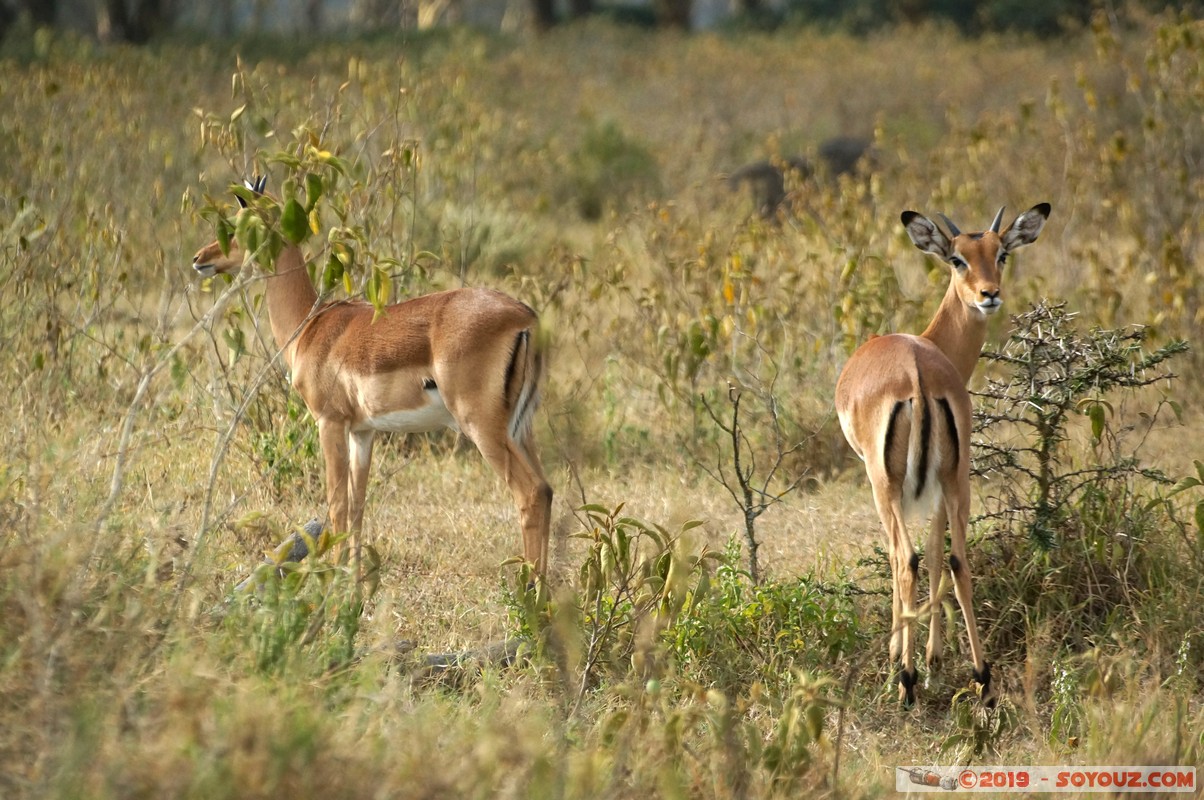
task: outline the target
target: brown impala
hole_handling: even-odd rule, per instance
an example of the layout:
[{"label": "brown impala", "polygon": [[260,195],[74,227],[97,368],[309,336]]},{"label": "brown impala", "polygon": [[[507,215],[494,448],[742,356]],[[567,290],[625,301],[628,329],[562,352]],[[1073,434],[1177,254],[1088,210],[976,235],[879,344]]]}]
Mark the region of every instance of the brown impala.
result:
[{"label": "brown impala", "polygon": [[[546,566],[552,495],[534,447],[531,424],[538,402],[543,361],[537,347],[537,317],[530,307],[498,291],[476,288],[463,288],[426,295],[385,307],[378,319],[373,305],[360,301],[320,302],[299,247],[286,243],[266,281],[266,303],[273,335],[294,386],[317,422],[325,463],[330,525],[336,533],[352,533],[358,546],[374,439],[378,432],[425,432],[445,426],[462,431],[509,486],[518,507],[525,557],[541,575]],[[225,254],[217,241],[201,249],[192,261],[201,276],[240,271],[245,257],[233,241]],[[266,178],[247,186],[262,194]]]},{"label": "brown impala", "polygon": [[[913,704],[917,674],[912,657],[919,559],[904,523],[910,511],[933,516],[925,553],[932,599],[939,597],[944,533],[949,524],[951,553],[949,559],[955,594],[965,619],[975,679],[987,704],[993,704],[990,669],[982,653],[972,602],[971,574],[965,550],[969,505],[971,402],[967,387],[986,338],[986,318],[1001,307],[1001,270],[1010,253],[1037,240],[1051,210],[1050,205],[1044,202],[1021,214],[1001,233],[1002,207],[987,232],[963,233],[945,217],[951,239],[932,222],[914,211],[903,212],[901,219],[914,245],[951,265],[951,279],[944,298],[930,324],[921,335],[895,334],[872,338],[855,351],[843,369],[836,386],[836,407],[845,438],[865,464],[879,516],[886,532],[892,573],[892,631],[889,651],[892,662],[901,659],[900,696],[908,704]],[[942,647],[939,610],[931,615],[926,659],[930,670],[939,666]]]}]

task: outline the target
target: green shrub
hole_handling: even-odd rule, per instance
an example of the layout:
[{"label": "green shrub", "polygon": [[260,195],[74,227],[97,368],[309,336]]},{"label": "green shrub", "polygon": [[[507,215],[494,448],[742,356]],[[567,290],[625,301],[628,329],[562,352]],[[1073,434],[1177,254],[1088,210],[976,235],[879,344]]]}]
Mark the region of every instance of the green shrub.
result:
[{"label": "green shrub", "polygon": [[[1152,385],[1170,382],[1169,361],[1187,350],[1179,340],[1147,352],[1145,328],[1079,330],[1064,305],[1041,303],[1013,318],[1013,329],[1003,347],[984,351],[983,358],[995,366],[978,396],[974,450],[985,510],[973,522],[985,536],[975,553],[976,605],[990,610],[988,652],[1004,652],[1008,661],[1024,659],[1012,649],[1049,639],[1073,654],[1113,637],[1154,636],[1168,654],[1178,651],[1179,639],[1166,627],[1132,627],[1132,617],[1156,619],[1167,587],[1183,580],[1183,565],[1199,558],[1168,534],[1174,527],[1166,496],[1174,480],[1142,461],[1141,447],[1156,421],[1177,405],[1163,396],[1149,397]],[[1141,403],[1152,402],[1155,407],[1147,412]]]}]

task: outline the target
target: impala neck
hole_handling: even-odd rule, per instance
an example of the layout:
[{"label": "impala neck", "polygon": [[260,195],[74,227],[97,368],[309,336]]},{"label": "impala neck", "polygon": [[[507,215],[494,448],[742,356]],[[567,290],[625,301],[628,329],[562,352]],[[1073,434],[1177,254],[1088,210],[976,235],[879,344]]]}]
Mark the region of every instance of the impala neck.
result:
[{"label": "impala neck", "polygon": [[964,383],[969,383],[986,338],[986,315],[976,309],[972,309],[959,297],[955,284],[952,280],[945,296],[932,321],[921,335],[934,343],[947,357],[963,378]]},{"label": "impala neck", "polygon": [[297,245],[286,245],[278,257],[274,272],[267,276],[266,299],[270,324],[277,347],[282,350],[286,364],[291,370],[296,332],[309,316],[317,301],[317,294],[308,273],[304,257]]}]

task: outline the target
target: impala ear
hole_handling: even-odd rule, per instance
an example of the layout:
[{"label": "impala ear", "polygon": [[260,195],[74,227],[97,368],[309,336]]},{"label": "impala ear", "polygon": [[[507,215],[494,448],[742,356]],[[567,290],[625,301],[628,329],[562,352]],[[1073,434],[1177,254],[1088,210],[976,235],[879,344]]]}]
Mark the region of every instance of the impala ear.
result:
[{"label": "impala ear", "polygon": [[1004,248],[1009,252],[1032,243],[1037,239],[1043,228],[1051,211],[1050,203],[1041,203],[1019,215],[1001,236]]},{"label": "impala ear", "polygon": [[[266,184],[266,176],[254,176],[249,179],[244,179],[243,184],[246,189],[257,195],[263,194]],[[237,200],[241,208],[246,208],[248,203],[240,196],[236,195]]]},{"label": "impala ear", "polygon": [[952,256],[952,246],[950,241],[937,225],[919,213],[912,211],[904,211],[901,216],[901,220],[913,244],[920,250],[937,256],[946,261],[950,260]]}]

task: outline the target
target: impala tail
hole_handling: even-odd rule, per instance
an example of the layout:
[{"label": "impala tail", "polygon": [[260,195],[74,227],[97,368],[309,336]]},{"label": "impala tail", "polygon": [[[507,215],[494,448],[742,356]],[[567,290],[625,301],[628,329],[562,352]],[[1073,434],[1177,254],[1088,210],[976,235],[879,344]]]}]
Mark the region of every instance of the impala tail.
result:
[{"label": "impala tail", "polygon": [[508,430],[510,437],[516,441],[524,441],[530,434],[533,416],[539,405],[540,399],[539,393],[543,370],[543,354],[532,339],[532,329],[528,328],[518,332],[507,370],[505,385],[505,395],[507,407],[510,411]]},{"label": "impala tail", "polygon": [[897,401],[893,406],[883,440],[884,462],[888,476],[901,487],[901,503],[908,517],[917,512],[925,516],[930,515],[941,496],[939,473],[943,470],[956,469],[960,458],[959,431],[954,413],[948,398],[926,392],[921,375],[913,397],[905,401]]}]

